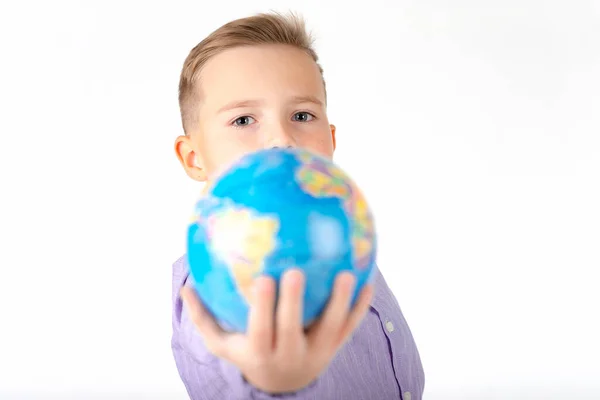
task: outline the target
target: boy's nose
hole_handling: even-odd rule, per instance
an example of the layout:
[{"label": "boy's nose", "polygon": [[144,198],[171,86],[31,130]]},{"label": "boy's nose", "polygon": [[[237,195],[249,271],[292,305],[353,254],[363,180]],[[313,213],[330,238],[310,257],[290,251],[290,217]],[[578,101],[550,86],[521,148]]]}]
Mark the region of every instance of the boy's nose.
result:
[{"label": "boy's nose", "polygon": [[293,135],[288,132],[282,127],[278,127],[278,129],[274,129],[269,136],[266,142],[266,148],[292,148],[297,146],[293,138]]}]

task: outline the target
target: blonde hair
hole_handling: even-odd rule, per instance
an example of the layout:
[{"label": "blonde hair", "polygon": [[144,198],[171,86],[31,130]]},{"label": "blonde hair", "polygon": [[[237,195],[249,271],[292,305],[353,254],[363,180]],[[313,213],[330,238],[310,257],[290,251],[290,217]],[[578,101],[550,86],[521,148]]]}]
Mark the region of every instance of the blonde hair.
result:
[{"label": "blonde hair", "polygon": [[240,46],[267,45],[279,44],[292,46],[305,52],[316,62],[322,77],[323,70],[318,61],[318,57],[313,47],[313,39],[306,29],[304,20],[297,15],[292,13],[286,16],[278,13],[262,13],[256,15],[231,21],[214,31],[192,49],[184,62],[179,83],[179,104],[184,132],[188,135],[196,130],[198,119],[198,111],[200,100],[199,78],[203,67],[211,58],[223,51]]}]

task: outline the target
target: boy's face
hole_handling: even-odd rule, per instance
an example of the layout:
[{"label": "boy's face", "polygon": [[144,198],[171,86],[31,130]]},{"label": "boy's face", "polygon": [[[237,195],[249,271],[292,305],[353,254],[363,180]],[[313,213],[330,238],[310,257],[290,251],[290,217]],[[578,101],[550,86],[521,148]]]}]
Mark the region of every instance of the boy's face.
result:
[{"label": "boy's face", "polygon": [[179,136],[176,141],[176,152],[188,175],[198,181],[210,180],[243,155],[261,149],[277,147],[303,147],[330,158],[333,154],[335,143],[335,127],[329,124],[326,113],[324,85],[318,67],[311,57],[302,51],[288,46],[265,45],[234,48],[218,54],[207,62],[200,76],[199,130],[187,136]]}]

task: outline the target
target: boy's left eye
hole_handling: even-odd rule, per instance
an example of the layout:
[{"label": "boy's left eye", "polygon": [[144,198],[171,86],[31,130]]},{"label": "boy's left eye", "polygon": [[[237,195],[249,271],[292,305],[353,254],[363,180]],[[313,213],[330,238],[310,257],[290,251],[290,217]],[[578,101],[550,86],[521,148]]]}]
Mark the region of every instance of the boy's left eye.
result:
[{"label": "boy's left eye", "polygon": [[299,122],[308,122],[314,119],[315,117],[311,114],[307,112],[297,112],[299,113],[295,113],[293,117],[293,120]]}]

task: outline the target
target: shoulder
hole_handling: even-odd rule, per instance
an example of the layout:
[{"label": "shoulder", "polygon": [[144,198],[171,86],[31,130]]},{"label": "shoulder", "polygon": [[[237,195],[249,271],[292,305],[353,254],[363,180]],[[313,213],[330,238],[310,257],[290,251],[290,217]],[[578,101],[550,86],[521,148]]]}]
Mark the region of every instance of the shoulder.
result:
[{"label": "shoulder", "polygon": [[172,265],[172,282],[173,302],[178,295],[180,290],[186,282],[188,278],[189,274],[189,270],[187,258],[187,255],[183,255],[176,260]]},{"label": "shoulder", "polygon": [[187,254],[184,254],[176,260],[174,262],[172,265],[173,273],[173,277],[180,277],[189,274],[189,268],[187,258]]},{"label": "shoulder", "polygon": [[383,274],[377,265],[374,278],[375,292],[372,303],[373,307],[377,309],[379,308],[388,309],[398,307],[398,303]]},{"label": "shoulder", "polygon": [[187,254],[185,254],[183,255],[174,261],[173,265],[173,269],[187,269]]},{"label": "shoulder", "polygon": [[408,325],[402,312],[399,302],[388,284],[383,274],[378,267],[374,279],[375,291],[371,305],[372,309],[376,311],[382,321],[394,321],[408,329]]},{"label": "shoulder", "polygon": [[187,376],[181,376],[186,380],[190,378],[187,374],[195,374],[194,370],[201,368],[203,374],[213,374],[205,368],[210,367],[217,362],[216,358],[204,347],[203,342],[200,338],[191,319],[183,307],[183,303],[179,295],[181,288],[187,283],[189,276],[189,269],[186,255],[183,255],[172,264],[173,272],[172,315],[172,322],[173,332],[171,344],[179,371]]}]

